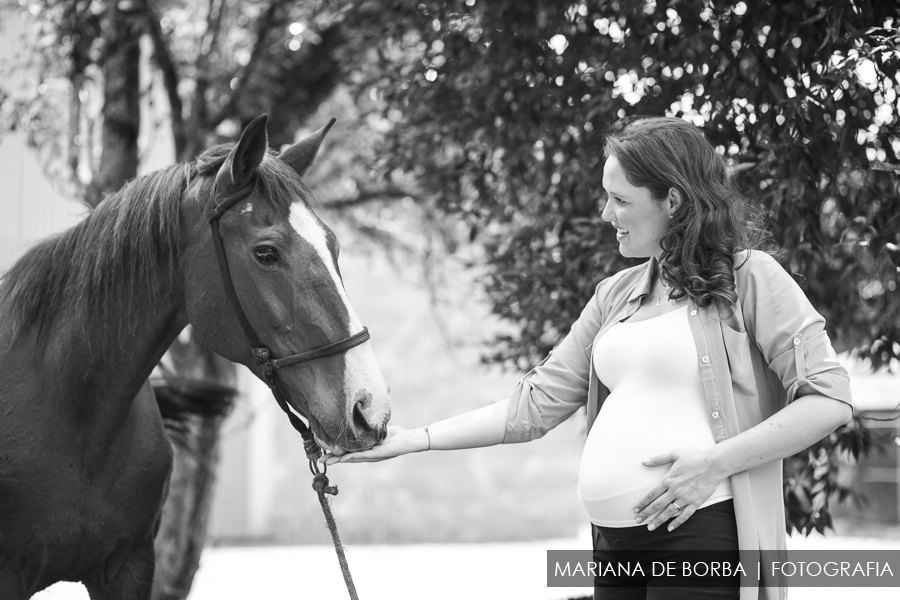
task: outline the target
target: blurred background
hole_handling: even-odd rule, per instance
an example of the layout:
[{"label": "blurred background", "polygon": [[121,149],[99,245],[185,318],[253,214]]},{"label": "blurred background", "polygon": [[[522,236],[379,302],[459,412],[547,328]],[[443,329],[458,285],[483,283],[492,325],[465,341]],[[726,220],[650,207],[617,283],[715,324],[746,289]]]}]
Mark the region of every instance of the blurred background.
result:
[{"label": "blurred background", "polygon": [[[796,545],[894,547],[900,539],[900,388],[894,375],[900,356],[900,187],[900,122],[897,96],[900,37],[895,6],[875,1],[663,2],[448,1],[22,0],[0,3],[0,215],[0,273],[37,241],[71,226],[129,179],[193,156],[215,143],[233,141],[248,121],[268,112],[270,144],[276,150],[339,118],[307,180],[319,200],[318,213],[342,240],[341,269],[351,301],[372,335],[375,352],[393,395],[393,425],[420,426],[501,399],[564,335],[600,279],[632,264],[617,254],[611,228],[600,222],[603,131],[618,118],[643,115],[676,115],[703,127],[752,197],[766,208],[783,263],[828,321],[829,334],[850,372],[857,410],[853,423],[785,463],[785,502]],[[537,443],[407,457],[386,463],[339,466],[328,472],[341,491],[331,502],[366,597],[411,597],[424,586],[440,586],[449,596],[563,598],[576,593],[542,588],[546,549],[590,547],[587,520],[574,489],[585,426],[582,411]],[[295,597],[275,564],[300,577],[325,577],[317,597],[344,596],[299,437],[259,380],[203,349],[186,330],[155,377],[217,382],[229,390],[212,411],[183,415],[172,490],[158,547],[159,598],[246,597],[232,577],[245,569],[254,585],[269,582],[264,598]],[[401,592],[387,585],[407,576]]]}]

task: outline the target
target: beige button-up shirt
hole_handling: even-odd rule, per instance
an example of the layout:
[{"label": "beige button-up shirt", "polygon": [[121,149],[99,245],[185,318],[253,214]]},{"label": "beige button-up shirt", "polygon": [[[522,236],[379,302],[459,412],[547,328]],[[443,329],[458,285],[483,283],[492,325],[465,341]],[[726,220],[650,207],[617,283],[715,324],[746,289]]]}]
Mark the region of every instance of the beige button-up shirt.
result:
[{"label": "beige button-up shirt", "polygon": [[[824,327],[826,323],[788,273],[768,254],[754,250],[736,255],[735,285],[740,300],[734,312],[700,307],[689,301],[689,322],[698,354],[697,359],[704,390],[710,427],[717,443],[756,426],[795,399],[800,387],[852,405],[848,373],[839,363]],[[653,257],[646,263],[620,272],[598,283],[595,293],[568,334],[541,364],[524,376],[511,395],[504,443],[524,442],[541,437],[586,403],[589,429],[610,392],[594,374],[592,355],[594,344],[610,327],[635,313],[650,290],[657,263]],[[738,473],[731,477],[740,550],[745,551],[785,549],[785,528],[781,460]],[[760,587],[743,587],[740,600],[785,598],[784,588],[768,587]]]}]

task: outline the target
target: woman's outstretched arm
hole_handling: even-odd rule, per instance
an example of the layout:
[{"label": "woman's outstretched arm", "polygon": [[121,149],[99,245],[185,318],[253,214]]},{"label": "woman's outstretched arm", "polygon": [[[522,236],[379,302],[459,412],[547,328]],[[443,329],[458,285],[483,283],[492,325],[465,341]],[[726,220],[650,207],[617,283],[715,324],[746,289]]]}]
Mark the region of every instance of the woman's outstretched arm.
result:
[{"label": "woman's outstretched arm", "polygon": [[493,404],[428,425],[427,433],[424,427],[409,429],[398,427],[389,427],[387,436],[383,442],[368,450],[340,455],[335,454],[325,457],[325,463],[330,465],[339,462],[374,462],[410,453],[428,450],[449,450],[481,447],[494,445],[502,443],[505,436],[509,403],[508,398]]},{"label": "woman's outstretched arm", "polygon": [[389,427],[387,436],[383,442],[366,451],[347,453],[339,451],[325,457],[326,465],[341,462],[372,462],[429,449],[446,450],[482,447],[504,443],[518,443],[537,439],[568,418],[586,402],[589,385],[590,363],[590,348],[603,320],[601,310],[602,300],[617,277],[604,279],[596,286],[594,295],[584,308],[567,335],[545,360],[522,378],[508,398],[482,408],[430,424],[426,432],[424,427],[413,429]]},{"label": "woman's outstretched arm", "polygon": [[582,312],[569,333],[544,361],[521,379],[509,397],[493,404],[440,421],[414,429],[389,426],[386,439],[369,450],[347,453],[339,450],[325,457],[325,463],[330,465],[339,462],[375,462],[414,452],[474,448],[506,443],[518,443],[537,439],[566,419],[585,403],[588,390],[589,354],[586,350],[590,345],[600,326],[599,304],[596,294]]}]

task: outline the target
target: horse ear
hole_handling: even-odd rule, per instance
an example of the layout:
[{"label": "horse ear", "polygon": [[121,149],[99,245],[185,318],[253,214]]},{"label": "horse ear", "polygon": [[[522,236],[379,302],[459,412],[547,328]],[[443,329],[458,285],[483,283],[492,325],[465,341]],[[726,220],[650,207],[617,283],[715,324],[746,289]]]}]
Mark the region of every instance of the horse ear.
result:
[{"label": "horse ear", "polygon": [[[242,187],[247,184],[263,159],[268,148],[268,142],[266,126],[268,116],[264,114],[255,118],[242,132],[240,139],[231,152],[217,175],[216,183],[229,184],[235,187]],[[231,178],[227,181],[223,178]]]},{"label": "horse ear", "polygon": [[279,159],[286,163],[290,166],[302,177],[310,167],[314,160],[322,142],[336,121],[336,118],[331,118],[327,124],[307,138],[288,148],[279,155]]}]

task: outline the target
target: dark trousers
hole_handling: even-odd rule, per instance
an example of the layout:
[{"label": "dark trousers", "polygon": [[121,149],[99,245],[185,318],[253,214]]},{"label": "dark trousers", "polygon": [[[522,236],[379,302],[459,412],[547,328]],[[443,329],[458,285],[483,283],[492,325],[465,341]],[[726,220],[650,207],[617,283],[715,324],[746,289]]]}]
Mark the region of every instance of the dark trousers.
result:
[{"label": "dark trousers", "polygon": [[[611,560],[627,563],[658,561],[663,565],[671,561],[678,565],[690,560],[692,564],[699,560],[705,566],[710,560],[729,560],[736,564],[739,558],[737,531],[733,502],[726,500],[698,510],[687,521],[670,533],[665,522],[652,532],[645,526],[614,528],[592,525],[595,561],[605,563]],[[691,583],[681,578],[673,588],[673,578],[666,578],[663,572],[655,574],[645,566],[643,575],[631,573],[598,573],[595,578],[594,600],[654,600],[739,599],[740,575],[718,578],[714,586],[684,586]]]}]

